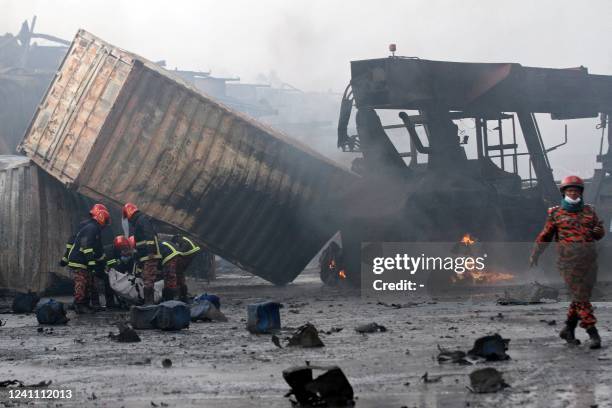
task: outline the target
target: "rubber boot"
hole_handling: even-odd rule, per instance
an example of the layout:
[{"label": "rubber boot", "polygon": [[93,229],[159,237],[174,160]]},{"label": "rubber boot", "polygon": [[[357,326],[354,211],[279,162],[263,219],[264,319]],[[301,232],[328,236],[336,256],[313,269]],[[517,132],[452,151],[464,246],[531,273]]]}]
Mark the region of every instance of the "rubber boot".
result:
[{"label": "rubber boot", "polygon": [[94,278],[90,291],[90,293],[91,309],[97,312],[104,310],[100,303],[100,298],[98,290],[96,283],[95,278]]},{"label": "rubber boot", "polygon": [[571,345],[579,345],[580,341],[575,337],[575,330],[578,323],[578,319],[568,319],[565,326],[562,330],[559,335],[562,339],[566,340],[567,343]]},{"label": "rubber boot", "polygon": [[179,300],[185,303],[189,303],[188,293],[188,289],[186,285],[183,285],[179,287]]},{"label": "rubber boot", "polygon": [[586,330],[588,334],[590,339],[590,343],[589,348],[592,349],[600,349],[601,347],[601,339],[598,332],[597,328],[595,326],[591,326],[593,327],[590,327]]},{"label": "rubber boot", "polygon": [[176,289],[172,288],[164,288],[162,291],[162,300],[165,301],[174,300],[176,296]]},{"label": "rubber boot", "polygon": [[144,305],[153,305],[154,303],[154,289],[152,288],[145,288],[143,289],[144,295]]}]

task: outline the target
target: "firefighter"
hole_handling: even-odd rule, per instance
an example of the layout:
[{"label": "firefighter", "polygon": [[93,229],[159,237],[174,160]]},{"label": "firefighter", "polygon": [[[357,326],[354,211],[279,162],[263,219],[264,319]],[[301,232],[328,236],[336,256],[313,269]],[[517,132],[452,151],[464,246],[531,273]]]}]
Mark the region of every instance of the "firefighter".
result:
[{"label": "firefighter", "polygon": [[575,338],[575,329],[580,320],[580,326],[586,330],[590,339],[590,348],[596,349],[601,347],[601,340],[596,325],[596,321],[590,301],[591,293],[597,276],[597,254],[594,242],[602,238],[605,233],[602,223],[599,219],[593,207],[583,202],[584,181],[576,176],[568,176],[563,179],[560,188],[563,198],[560,205],[549,208],[546,222],[543,229],[537,237],[530,258],[530,266],[536,266],[539,257],[553,239],[558,242],[558,267],[572,295],[572,301],[569,307],[565,328],[560,332],[560,337],[570,344],[576,345],[581,343]]},{"label": "firefighter", "polygon": [[67,245],[67,252],[62,262],[66,264],[72,271],[74,280],[74,300],[75,312],[79,314],[95,312],[88,304],[90,299],[93,300],[92,295],[97,294],[93,287],[94,285],[94,276],[96,269],[104,257],[104,253],[101,238],[101,232],[104,227],[110,224],[111,221],[108,209],[102,204],[95,204],[90,211],[91,219],[82,222],[79,226],[78,232],[73,237]]},{"label": "firefighter", "polygon": [[123,208],[123,218],[127,219],[134,232],[136,255],[136,262],[141,266],[144,286],[143,290],[144,294],[144,305],[154,304],[154,286],[155,280],[158,274],[158,264],[161,257],[157,235],[150,218],[138,210],[137,206],[132,203],[126,203]]},{"label": "firefighter", "polygon": [[114,238],[112,247],[108,252],[106,265],[108,268],[112,268],[124,274],[134,274],[134,257],[135,241],[133,236],[128,238],[122,235],[121,235]]},{"label": "firefighter", "polygon": [[177,295],[177,290],[179,299],[184,302],[188,302],[188,289],[185,280],[185,272],[192,260],[194,255],[202,249],[190,239],[181,235],[174,235],[170,241],[162,241],[160,247],[162,258],[161,262],[163,271],[164,283],[164,287],[162,296],[164,301],[174,299]]}]

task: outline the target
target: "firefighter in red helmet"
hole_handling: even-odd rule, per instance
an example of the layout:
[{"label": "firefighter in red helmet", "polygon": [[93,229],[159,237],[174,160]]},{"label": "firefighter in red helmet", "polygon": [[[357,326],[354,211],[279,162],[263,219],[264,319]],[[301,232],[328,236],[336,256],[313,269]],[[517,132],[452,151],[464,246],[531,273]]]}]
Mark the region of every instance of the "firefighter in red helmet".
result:
[{"label": "firefighter in red helmet", "polygon": [[601,347],[601,339],[595,326],[597,321],[593,313],[593,308],[590,302],[591,293],[596,280],[597,270],[597,255],[595,242],[603,237],[605,233],[603,225],[592,206],[584,203],[583,199],[584,183],[580,177],[574,176],[568,176],[563,179],[559,189],[563,197],[560,205],[549,208],[546,222],[543,229],[537,237],[530,259],[530,266],[537,265],[538,258],[553,239],[558,242],[558,267],[572,295],[572,301],[569,307],[566,324],[560,335],[568,344],[580,344],[575,335],[575,330],[580,320],[580,326],[586,330],[590,338],[590,348],[596,349]]},{"label": "firefighter in red helmet", "polygon": [[137,263],[141,265],[144,286],[143,290],[144,294],[144,304],[154,304],[154,284],[158,273],[158,265],[161,258],[157,235],[150,218],[139,210],[135,204],[131,203],[126,203],[123,208],[123,218],[127,219],[134,234]]},{"label": "firefighter in red helmet", "polygon": [[111,220],[109,210],[102,204],[95,204],[90,211],[91,218],[82,222],[79,226],[77,232],[70,240],[67,245],[67,249],[64,257],[61,263],[66,265],[71,269],[74,280],[74,300],[75,312],[79,314],[84,313],[90,313],[95,311],[89,307],[89,301],[95,299],[89,299],[92,294],[96,296],[98,292],[93,289],[94,281],[94,276],[98,267],[104,259],[104,252],[101,237],[102,228],[110,224]]}]

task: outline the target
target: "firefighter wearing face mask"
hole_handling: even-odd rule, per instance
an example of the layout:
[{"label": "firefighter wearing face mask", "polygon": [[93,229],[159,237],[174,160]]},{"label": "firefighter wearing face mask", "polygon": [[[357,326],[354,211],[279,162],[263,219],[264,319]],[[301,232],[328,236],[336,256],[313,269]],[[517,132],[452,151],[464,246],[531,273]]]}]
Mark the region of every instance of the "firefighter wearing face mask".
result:
[{"label": "firefighter wearing face mask", "polygon": [[104,252],[101,237],[102,229],[111,223],[109,210],[102,204],[95,204],[90,211],[91,218],[82,222],[79,226],[78,231],[71,239],[67,245],[67,251],[62,261],[71,269],[74,280],[74,300],[75,312],[79,314],[94,312],[89,306],[90,297],[92,294],[97,295],[93,288],[94,282],[94,275],[98,266],[104,260]]},{"label": "firefighter wearing face mask", "polygon": [[580,344],[575,335],[575,329],[580,320],[580,326],[586,330],[590,338],[590,348],[601,348],[601,339],[595,326],[597,321],[593,313],[593,308],[590,302],[591,292],[596,281],[597,269],[597,255],[595,242],[603,237],[605,233],[602,223],[599,219],[593,207],[583,202],[584,181],[576,176],[568,176],[561,181],[560,190],[563,197],[560,205],[549,209],[547,219],[543,229],[537,237],[530,259],[530,266],[537,265],[538,258],[552,240],[557,241],[558,255],[557,265],[572,295],[572,301],[569,307],[565,328],[561,331],[560,336],[570,344]]}]

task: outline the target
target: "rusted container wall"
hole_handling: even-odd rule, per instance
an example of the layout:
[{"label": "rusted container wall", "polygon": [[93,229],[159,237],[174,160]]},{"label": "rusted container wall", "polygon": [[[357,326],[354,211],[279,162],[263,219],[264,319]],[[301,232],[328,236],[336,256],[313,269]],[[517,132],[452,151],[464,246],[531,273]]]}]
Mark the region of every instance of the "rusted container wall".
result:
[{"label": "rusted container wall", "polygon": [[64,252],[66,240],[80,220],[79,216],[83,214],[82,207],[83,202],[60,183],[33,164],[29,159],[21,156],[0,156],[0,289],[23,291],[32,290],[38,292],[43,291],[49,285],[49,272],[67,276],[67,270],[59,266],[58,262]]},{"label": "rusted container wall", "polygon": [[55,80],[34,119],[20,149],[52,175],[90,197],[114,200],[118,204],[129,201],[137,203],[144,212],[194,236],[212,251],[251,272],[275,283],[292,281],[337,229],[336,213],[344,188],[354,179],[354,175],[306,147],[242,114],[233,111],[146,60],[118,49],[83,31],[79,31]]}]

